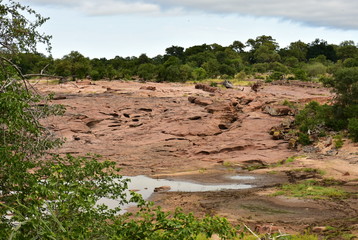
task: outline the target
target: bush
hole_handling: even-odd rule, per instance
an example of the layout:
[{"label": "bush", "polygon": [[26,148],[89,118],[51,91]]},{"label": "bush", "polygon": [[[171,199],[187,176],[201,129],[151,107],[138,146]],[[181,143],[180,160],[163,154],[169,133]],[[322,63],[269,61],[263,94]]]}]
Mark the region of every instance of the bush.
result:
[{"label": "bush", "polygon": [[296,69],[294,72],[295,78],[298,80],[306,81],[308,79],[307,72],[304,70],[300,69]]},{"label": "bush", "polygon": [[332,111],[332,107],[327,105],[321,105],[317,102],[313,101],[306,105],[304,109],[303,109],[296,115],[295,122],[296,126],[298,127],[300,131],[305,133],[312,132],[319,132],[323,130],[323,128],[329,120]]},{"label": "bush", "polygon": [[343,138],[341,134],[337,135],[333,137],[334,141],[334,147],[337,149],[342,148],[344,143]]},{"label": "bush", "polygon": [[268,79],[271,80],[281,80],[283,78],[284,74],[285,73],[279,72],[273,72],[273,73],[269,75]]},{"label": "bush", "polygon": [[335,80],[331,84],[338,96],[337,103],[343,106],[341,107],[346,107],[350,105],[354,105],[357,106],[358,104],[358,67],[354,67],[350,68],[343,68],[339,70],[334,74]]},{"label": "bush", "polygon": [[325,74],[327,70],[327,67],[321,63],[320,62],[316,62],[311,64],[306,65],[305,69],[308,74],[308,76],[313,77],[317,77],[317,76]]},{"label": "bush", "polygon": [[348,128],[349,134],[353,141],[358,142],[358,119],[356,118],[352,118],[347,121],[349,121],[348,126]]},{"label": "bush", "polygon": [[309,137],[309,135],[305,133],[299,132],[298,135],[299,135],[298,138],[298,142],[303,145],[306,146],[306,145],[310,145],[312,142]]},{"label": "bush", "polygon": [[237,73],[234,78],[238,80],[245,80],[247,77],[246,73],[244,71],[240,71],[242,72]]}]

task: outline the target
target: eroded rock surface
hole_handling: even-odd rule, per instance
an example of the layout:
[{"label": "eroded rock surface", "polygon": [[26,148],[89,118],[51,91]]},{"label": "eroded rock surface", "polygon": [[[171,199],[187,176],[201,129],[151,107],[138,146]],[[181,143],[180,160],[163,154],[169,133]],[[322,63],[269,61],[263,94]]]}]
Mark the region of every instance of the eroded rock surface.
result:
[{"label": "eroded rock surface", "polygon": [[216,92],[207,92],[190,85],[167,83],[152,83],[148,85],[142,83],[114,81],[110,82],[98,81],[88,85],[79,85],[75,83],[69,83],[58,85],[38,85],[39,91],[55,93],[54,103],[66,105],[67,110],[64,116],[52,117],[46,120],[46,124],[51,125],[58,136],[67,140],[58,152],[84,155],[88,153],[100,154],[106,159],[115,160],[123,169],[123,173],[131,175],[140,174],[152,174],[197,169],[214,165],[220,162],[231,162],[235,164],[256,161],[268,164],[284,159],[293,154],[288,148],[287,139],[275,140],[268,134],[271,128],[278,125],[286,119],[291,117],[286,108],[276,114],[266,114],[262,109],[268,110],[268,106],[280,106],[283,100],[305,102],[309,99],[317,99],[325,102],[330,96],[328,89],[318,88],[311,88],[307,89],[297,86],[262,86],[259,92],[254,92],[248,86],[242,90],[216,88]]}]

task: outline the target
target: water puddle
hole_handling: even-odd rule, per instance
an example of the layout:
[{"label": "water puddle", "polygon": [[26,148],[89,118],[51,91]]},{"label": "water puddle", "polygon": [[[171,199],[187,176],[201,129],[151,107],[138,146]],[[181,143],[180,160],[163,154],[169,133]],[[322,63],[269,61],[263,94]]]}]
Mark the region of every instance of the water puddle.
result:
[{"label": "water puddle", "polygon": [[[253,180],[256,178],[252,176],[245,176],[237,175],[228,178],[231,180],[236,180],[238,181],[233,183],[227,184],[205,184],[197,183],[186,181],[182,181],[163,179],[155,179],[141,175],[137,176],[129,177],[123,177],[131,180],[128,184],[128,189],[136,192],[142,195],[144,200],[148,200],[157,188],[164,187],[165,191],[174,192],[204,192],[209,191],[232,190],[249,189],[255,187],[254,185],[240,183],[240,181],[249,180]],[[104,204],[111,208],[118,206],[118,201],[104,198],[99,201],[98,204]],[[127,206],[123,206],[123,208],[127,208],[135,204],[130,204]]]},{"label": "water puddle", "polygon": [[229,177],[229,179],[234,180],[253,180],[257,179],[253,176],[235,175],[237,176],[233,176]]}]

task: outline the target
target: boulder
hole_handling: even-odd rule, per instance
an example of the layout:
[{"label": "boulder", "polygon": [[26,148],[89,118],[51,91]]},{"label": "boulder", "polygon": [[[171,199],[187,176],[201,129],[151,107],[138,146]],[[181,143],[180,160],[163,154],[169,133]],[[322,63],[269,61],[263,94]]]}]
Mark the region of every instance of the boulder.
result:
[{"label": "boulder", "polygon": [[139,88],[142,90],[146,90],[155,91],[156,89],[156,87],[152,86],[143,86]]},{"label": "boulder", "polygon": [[233,84],[229,81],[227,80],[226,80],[221,84],[227,88],[234,88]]},{"label": "boulder", "polygon": [[294,115],[293,111],[290,107],[281,105],[276,106],[268,105],[267,105],[262,108],[262,110],[263,112],[268,114],[272,116],[281,116]]},{"label": "boulder", "polygon": [[162,186],[154,188],[154,192],[165,192],[170,190],[172,188],[169,186]]},{"label": "boulder", "polygon": [[196,97],[190,96],[189,98],[188,96],[188,101],[192,103],[193,103],[203,106],[207,106],[212,104],[213,102],[213,101],[207,98],[200,97]]},{"label": "boulder", "polygon": [[212,92],[216,92],[218,89],[216,87],[212,87],[208,85],[202,84],[196,84],[195,87],[197,89],[202,89],[203,91]]}]

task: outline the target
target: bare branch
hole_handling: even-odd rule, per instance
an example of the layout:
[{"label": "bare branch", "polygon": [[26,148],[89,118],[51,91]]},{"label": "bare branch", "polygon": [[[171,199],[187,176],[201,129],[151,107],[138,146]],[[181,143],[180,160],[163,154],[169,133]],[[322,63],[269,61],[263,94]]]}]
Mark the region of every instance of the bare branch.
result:
[{"label": "bare branch", "polygon": [[44,70],[50,65],[48,64],[41,70],[40,74],[43,74]]},{"label": "bare branch", "polygon": [[52,75],[46,74],[41,73],[39,74],[26,74],[22,75],[25,77],[23,78],[37,77],[41,77],[56,78],[64,78],[61,76]]},{"label": "bare branch", "polygon": [[248,226],[244,224],[245,228],[250,231],[252,235],[253,235],[259,240],[261,240],[261,238],[251,230]]},{"label": "bare branch", "polygon": [[0,60],[1,59],[11,65],[18,73],[23,80],[25,78],[22,72],[19,67],[10,60],[4,57],[0,56]]}]

